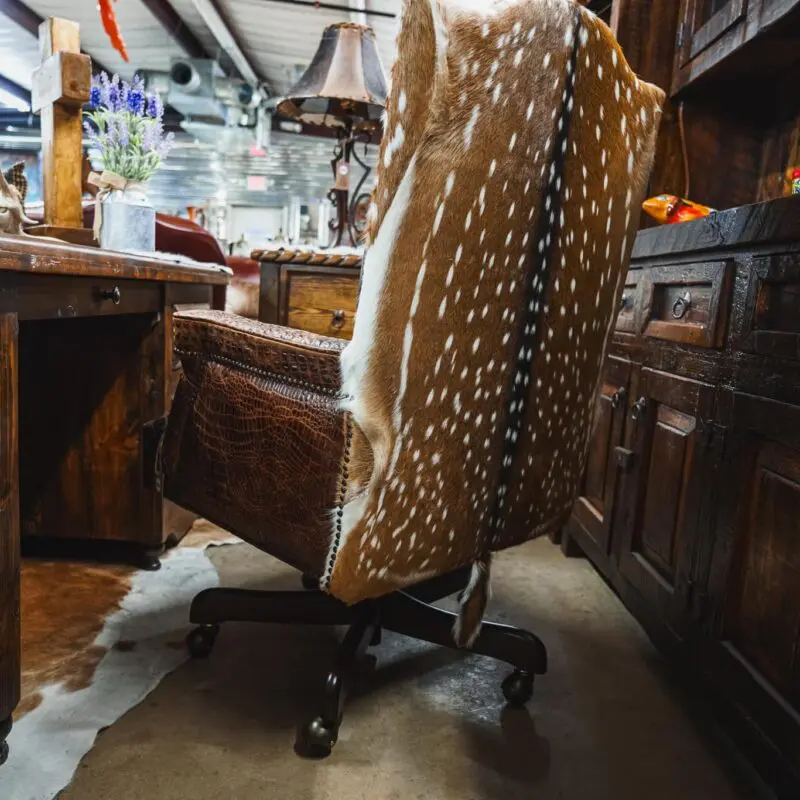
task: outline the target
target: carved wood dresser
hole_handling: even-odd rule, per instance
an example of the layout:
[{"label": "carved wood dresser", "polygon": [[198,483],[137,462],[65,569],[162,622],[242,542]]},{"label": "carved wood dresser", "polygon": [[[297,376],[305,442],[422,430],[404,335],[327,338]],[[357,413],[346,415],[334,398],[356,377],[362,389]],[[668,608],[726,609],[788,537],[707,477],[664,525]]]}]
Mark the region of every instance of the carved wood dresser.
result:
[{"label": "carved wood dresser", "polygon": [[566,551],[582,550],[613,586],[627,606],[721,718],[744,751],[782,797],[796,797],[800,781],[800,197],[723,211],[703,220],[639,232],[598,398],[597,419],[581,493],[561,542]]}]

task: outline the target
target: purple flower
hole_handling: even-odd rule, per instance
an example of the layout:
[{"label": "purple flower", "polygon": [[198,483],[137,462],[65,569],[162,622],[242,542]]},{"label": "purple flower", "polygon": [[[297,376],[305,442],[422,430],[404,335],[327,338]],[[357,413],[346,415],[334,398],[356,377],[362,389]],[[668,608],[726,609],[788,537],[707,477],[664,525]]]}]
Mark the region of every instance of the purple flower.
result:
[{"label": "purple flower", "polygon": [[89,104],[94,107],[100,106],[101,102],[101,94],[102,96],[100,80],[95,76],[93,76],[90,92]]},{"label": "purple flower", "polygon": [[137,116],[142,116],[144,112],[145,98],[143,93],[134,87],[132,87],[128,93],[126,103],[128,111]]},{"label": "purple flower", "polygon": [[122,115],[117,122],[117,137],[120,148],[126,148],[130,142],[130,133],[127,119]]},{"label": "purple flower", "polygon": [[116,122],[113,118],[109,118],[107,122],[105,136],[107,141],[110,146],[116,146],[118,142],[118,132]]},{"label": "purple flower", "polygon": [[155,94],[148,95],[146,99],[146,107],[147,115],[155,119],[159,119],[160,120],[163,115],[163,105],[158,95],[154,93]]},{"label": "purple flower", "polygon": [[156,150],[159,142],[159,132],[156,125],[153,121],[147,121],[144,123],[142,137],[142,150],[145,152],[150,152]]},{"label": "purple flower", "polygon": [[119,86],[112,83],[109,87],[108,96],[108,106],[112,111],[116,111],[119,109],[121,101]]},{"label": "purple flower", "polygon": [[106,72],[102,72],[99,77],[100,95],[100,104],[107,106],[109,105],[109,92],[111,84],[109,77]]}]

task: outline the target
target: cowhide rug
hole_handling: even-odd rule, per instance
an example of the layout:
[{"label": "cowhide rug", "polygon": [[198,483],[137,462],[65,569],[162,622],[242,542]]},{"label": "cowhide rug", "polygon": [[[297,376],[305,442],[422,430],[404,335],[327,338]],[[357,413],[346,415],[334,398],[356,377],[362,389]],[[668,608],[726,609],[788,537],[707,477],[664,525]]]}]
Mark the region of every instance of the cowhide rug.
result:
[{"label": "cowhide rug", "polygon": [[207,546],[239,542],[235,537],[205,521],[198,521],[179,545],[163,557],[161,570],[152,573],[125,566],[80,564],[38,559],[23,559],[21,582],[22,642],[22,699],[14,715],[14,727],[9,738],[10,758],[0,770],[0,799],[5,800],[51,800],[69,783],[82,757],[90,750],[99,731],[108,726],[145,698],[163,678],[188,658],[183,639],[189,627],[188,612],[192,597],[203,589],[218,585],[218,574],[205,553]]}]

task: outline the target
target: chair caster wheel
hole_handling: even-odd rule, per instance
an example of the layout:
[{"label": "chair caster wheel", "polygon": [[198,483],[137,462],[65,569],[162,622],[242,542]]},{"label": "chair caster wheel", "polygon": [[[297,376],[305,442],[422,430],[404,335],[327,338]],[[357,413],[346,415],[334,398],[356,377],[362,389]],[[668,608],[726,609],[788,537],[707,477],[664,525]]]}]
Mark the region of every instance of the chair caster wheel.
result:
[{"label": "chair caster wheel", "polygon": [[219,632],[219,625],[204,625],[196,628],[189,632],[186,638],[186,644],[189,652],[192,658],[206,658],[211,654],[216,639]]},{"label": "chair caster wheel", "polygon": [[319,759],[328,757],[337,741],[338,733],[334,728],[328,726],[321,717],[317,717],[308,723],[301,729],[297,747],[303,755]]},{"label": "chair caster wheel", "polygon": [[0,766],[6,763],[9,755],[9,747],[7,742],[4,739],[0,744]]},{"label": "chair caster wheel", "polygon": [[534,674],[519,670],[515,670],[502,682],[502,692],[508,704],[513,707],[520,707],[526,704],[533,696],[534,682]]},{"label": "chair caster wheel", "polygon": [[320,583],[319,579],[312,575],[303,573],[301,578],[302,584],[303,589],[310,591],[318,591],[320,588]]}]

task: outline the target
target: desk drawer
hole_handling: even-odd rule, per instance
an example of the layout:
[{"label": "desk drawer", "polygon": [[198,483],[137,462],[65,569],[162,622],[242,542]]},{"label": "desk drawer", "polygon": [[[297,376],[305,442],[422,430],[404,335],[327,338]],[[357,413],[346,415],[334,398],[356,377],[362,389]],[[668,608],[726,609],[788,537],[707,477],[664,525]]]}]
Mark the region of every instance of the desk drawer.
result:
[{"label": "desk drawer", "polygon": [[649,281],[643,313],[643,334],[648,337],[708,348],[717,348],[722,346],[725,337],[729,298],[729,287],[733,272],[733,263],[726,261],[709,262],[653,268],[649,270]]},{"label": "desk drawer", "polygon": [[324,335],[348,339],[352,337],[359,285],[358,275],[324,274],[306,274],[289,269],[287,274],[288,292],[286,307],[286,320],[288,326]]},{"label": "desk drawer", "polygon": [[17,311],[20,320],[102,316],[128,314],[157,313],[163,306],[162,287],[159,283],[136,280],[119,280],[87,277],[83,278],[20,274],[3,284],[0,293],[0,310]]}]

